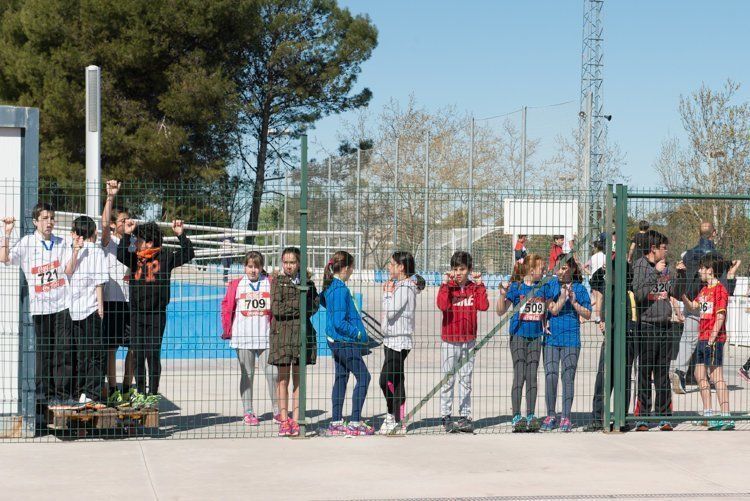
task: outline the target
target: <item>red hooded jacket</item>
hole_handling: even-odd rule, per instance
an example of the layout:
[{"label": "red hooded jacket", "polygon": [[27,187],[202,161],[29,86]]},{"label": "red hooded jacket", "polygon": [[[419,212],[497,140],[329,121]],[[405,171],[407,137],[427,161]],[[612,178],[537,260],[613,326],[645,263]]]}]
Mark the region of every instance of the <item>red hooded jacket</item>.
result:
[{"label": "red hooded jacket", "polygon": [[469,281],[462,288],[454,282],[440,285],[436,302],[438,307],[443,313],[441,339],[446,342],[459,343],[467,342],[477,339],[477,311],[488,311],[489,303],[485,286]]}]

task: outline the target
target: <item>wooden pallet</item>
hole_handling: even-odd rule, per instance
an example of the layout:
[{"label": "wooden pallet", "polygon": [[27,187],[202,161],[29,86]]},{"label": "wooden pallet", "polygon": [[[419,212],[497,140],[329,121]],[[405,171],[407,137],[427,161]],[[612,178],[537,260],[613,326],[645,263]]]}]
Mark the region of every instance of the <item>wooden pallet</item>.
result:
[{"label": "wooden pallet", "polygon": [[159,422],[159,409],[125,409],[107,408],[97,409],[62,406],[48,407],[47,416],[48,428],[59,430],[66,430],[76,428],[115,429],[113,428],[140,426],[147,428],[158,428]]}]

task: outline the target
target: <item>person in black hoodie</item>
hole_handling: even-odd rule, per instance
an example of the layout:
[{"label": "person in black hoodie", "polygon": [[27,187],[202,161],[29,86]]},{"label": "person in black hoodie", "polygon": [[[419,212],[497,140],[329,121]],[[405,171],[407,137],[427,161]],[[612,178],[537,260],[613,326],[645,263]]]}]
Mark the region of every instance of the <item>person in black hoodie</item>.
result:
[{"label": "person in black hoodie", "polygon": [[[182,220],[172,220],[172,229],[178,240],[180,247],[176,250],[162,250],[162,233],[155,221],[139,225],[134,220],[130,219],[125,222],[125,238],[121,239],[117,249],[117,259],[131,269],[130,290],[131,320],[131,345],[135,352],[135,372],[137,389],[140,393],[147,394],[146,379],[146,361],[148,365],[148,394],[158,394],[161,369],[160,354],[162,339],[166,325],[166,310],[170,300],[170,283],[172,270],[192,260],[195,255],[191,242],[184,233],[184,225]],[[135,236],[135,252],[131,247],[131,240]]]}]

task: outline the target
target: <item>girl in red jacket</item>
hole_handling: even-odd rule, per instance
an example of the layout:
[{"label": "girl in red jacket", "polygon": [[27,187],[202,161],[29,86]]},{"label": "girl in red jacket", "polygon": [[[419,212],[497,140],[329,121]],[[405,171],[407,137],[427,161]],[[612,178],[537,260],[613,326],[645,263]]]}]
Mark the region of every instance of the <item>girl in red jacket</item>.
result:
[{"label": "girl in red jacket", "polygon": [[[442,341],[441,352],[442,371],[446,380],[441,389],[441,410],[443,426],[447,432],[473,432],[471,408],[471,396],[474,359],[467,359],[470,350],[474,347],[477,334],[477,311],[488,311],[489,304],[485,287],[480,273],[472,273],[472,257],[468,252],[459,251],[453,254],[450,261],[451,271],[446,274],[437,296],[437,306],[443,313],[441,337]],[[458,370],[458,393],[460,418],[456,424],[451,418],[456,367],[460,362],[464,364]]]}]

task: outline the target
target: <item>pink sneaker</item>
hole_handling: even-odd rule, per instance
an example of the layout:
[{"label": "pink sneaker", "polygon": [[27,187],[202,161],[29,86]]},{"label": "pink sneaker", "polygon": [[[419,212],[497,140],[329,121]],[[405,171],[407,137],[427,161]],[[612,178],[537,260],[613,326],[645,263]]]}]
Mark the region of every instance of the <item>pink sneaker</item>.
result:
[{"label": "pink sneaker", "polygon": [[343,422],[338,424],[331,423],[326,430],[325,435],[330,436],[343,436],[347,434],[348,427],[343,424]]},{"label": "pink sneaker", "polygon": [[289,436],[295,436],[293,437],[299,436],[300,432],[300,428],[299,423],[290,418],[288,421],[290,427],[290,431]]},{"label": "pink sneaker", "polygon": [[281,436],[290,436],[292,430],[291,423],[292,419],[279,423],[279,430],[278,435]]},{"label": "pink sneaker", "polygon": [[252,426],[259,426],[259,420],[255,414],[251,413],[246,413],[244,416],[243,421],[245,425]]},{"label": "pink sneaker", "polygon": [[373,435],[375,431],[373,427],[370,426],[363,422],[361,422],[357,425],[353,425],[351,424],[346,427],[346,434],[350,436]]},{"label": "pink sneaker", "polygon": [[561,432],[570,432],[572,428],[572,426],[571,422],[569,418],[563,418],[560,423],[560,427],[559,428]]}]

